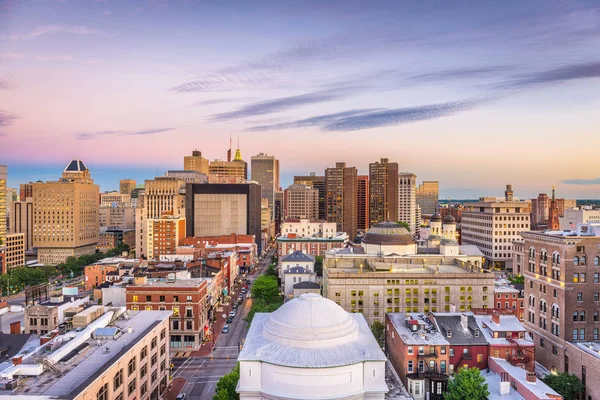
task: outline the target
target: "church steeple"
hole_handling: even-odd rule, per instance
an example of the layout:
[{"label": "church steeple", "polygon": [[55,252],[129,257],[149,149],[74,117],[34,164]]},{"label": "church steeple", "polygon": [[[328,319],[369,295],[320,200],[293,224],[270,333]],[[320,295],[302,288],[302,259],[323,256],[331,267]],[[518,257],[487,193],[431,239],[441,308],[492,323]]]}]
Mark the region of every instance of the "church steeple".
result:
[{"label": "church steeple", "polygon": [[555,192],[555,188],[553,185],[552,192],[552,197],[549,211],[548,228],[549,229],[553,231],[556,231],[560,229],[559,214],[558,208],[556,203]]}]

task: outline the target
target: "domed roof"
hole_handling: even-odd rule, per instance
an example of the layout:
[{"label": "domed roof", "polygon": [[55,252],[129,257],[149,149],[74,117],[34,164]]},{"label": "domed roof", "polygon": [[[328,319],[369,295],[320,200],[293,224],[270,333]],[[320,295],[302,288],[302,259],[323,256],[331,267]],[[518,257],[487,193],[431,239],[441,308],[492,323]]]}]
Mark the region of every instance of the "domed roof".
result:
[{"label": "domed roof", "polygon": [[432,222],[441,222],[442,220],[441,215],[436,211],[432,216],[430,220]]},{"label": "domed roof", "polygon": [[264,338],[282,345],[303,348],[319,348],[342,344],[358,338],[358,326],[356,320],[347,312],[334,302],[314,293],[307,293],[286,303],[277,310],[269,315],[268,320],[264,323],[263,334]]},{"label": "domed roof", "polygon": [[444,221],[445,224],[454,223],[456,223],[456,219],[450,214],[447,214],[443,221]]},{"label": "domed roof", "polygon": [[386,222],[382,222],[375,225],[368,230],[363,240],[363,243],[368,244],[393,245],[400,245],[413,244],[414,241],[409,231],[395,222],[387,221]]}]

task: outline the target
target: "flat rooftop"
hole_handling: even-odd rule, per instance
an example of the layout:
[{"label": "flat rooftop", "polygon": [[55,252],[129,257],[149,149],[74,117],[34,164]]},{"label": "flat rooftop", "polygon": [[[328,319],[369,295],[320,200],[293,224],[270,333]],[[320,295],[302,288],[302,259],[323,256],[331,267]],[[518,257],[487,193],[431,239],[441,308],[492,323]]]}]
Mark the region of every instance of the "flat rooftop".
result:
[{"label": "flat rooftop", "polygon": [[[97,345],[98,339],[87,339],[88,346],[82,352],[71,359],[68,364],[56,363],[55,366],[60,370],[60,374],[56,375],[48,370],[38,377],[20,378],[19,387],[14,394],[30,396],[44,396],[64,398],[73,398],[96,379],[110,366],[129,351],[135,344],[162,321],[170,317],[171,311],[144,311],[136,312],[128,311],[129,320],[118,319],[113,325],[122,331],[116,340],[100,340],[101,346]],[[131,332],[126,328],[132,328]]]},{"label": "flat rooftop", "polygon": [[592,355],[595,357],[600,359],[600,342],[580,342],[576,343],[576,345],[587,353]]},{"label": "flat rooftop", "polygon": [[133,285],[133,287],[167,287],[171,288],[175,287],[188,288],[192,288],[199,287],[207,280],[204,278],[192,278],[188,279],[177,279],[173,281],[169,282],[164,279],[147,279],[147,283],[143,285]]},{"label": "flat rooftop", "polygon": [[[387,262],[371,262],[376,266],[376,270],[366,267],[362,269],[350,267],[346,268],[332,268],[328,267],[328,273],[359,273],[364,274],[368,273],[379,274],[398,274],[415,275],[448,274],[474,274],[478,273],[467,270],[455,265],[446,265],[448,264],[436,265],[422,264],[398,264]],[[493,279],[493,274],[489,274],[491,279]]]},{"label": "flat rooftop", "polygon": [[[386,313],[397,332],[403,342],[407,345],[449,345],[449,343],[437,329],[434,324],[430,322],[424,314],[416,313]],[[407,325],[407,320],[415,321],[419,325],[424,325],[426,329],[415,332],[410,329]]]}]

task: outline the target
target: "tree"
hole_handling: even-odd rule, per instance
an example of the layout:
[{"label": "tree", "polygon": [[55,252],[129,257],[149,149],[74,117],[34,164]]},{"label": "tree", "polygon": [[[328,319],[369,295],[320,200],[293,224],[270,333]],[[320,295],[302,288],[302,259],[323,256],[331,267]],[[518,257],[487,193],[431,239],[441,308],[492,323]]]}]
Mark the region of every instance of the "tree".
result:
[{"label": "tree", "polygon": [[266,276],[273,276],[277,278],[278,276],[278,274],[275,268],[274,264],[272,264],[267,268],[266,272]]},{"label": "tree", "polygon": [[545,376],[542,380],[545,383],[561,395],[567,400],[572,399],[576,395],[583,391],[585,388],[584,386],[576,375],[571,375],[567,373],[560,373],[558,374],[550,374]]},{"label": "tree", "polygon": [[408,223],[401,221],[397,221],[397,225],[398,224],[402,227],[403,227],[409,231],[410,233],[410,225]]},{"label": "tree", "polygon": [[315,258],[315,262],[314,269],[316,274],[320,277],[322,276],[323,268],[323,257],[321,256],[316,256]]},{"label": "tree", "polygon": [[232,400],[239,399],[239,395],[236,391],[237,382],[239,381],[240,372],[239,369],[239,362],[231,372],[225,375],[217,382],[215,395],[213,396],[213,400]]},{"label": "tree", "polygon": [[251,290],[253,299],[262,299],[268,301],[274,298],[279,296],[279,288],[277,278],[273,276],[267,275],[262,275],[257,278],[254,282]]},{"label": "tree", "polygon": [[245,319],[250,325],[253,319],[253,318],[256,313],[269,313],[274,311],[278,309],[283,303],[282,297],[277,297],[270,301],[266,301],[262,299],[253,299],[252,305]]},{"label": "tree", "polygon": [[371,330],[373,334],[379,345],[383,348],[385,344],[385,327],[383,323],[379,321],[374,321],[372,325],[371,326]]},{"label": "tree", "polygon": [[520,275],[510,275],[512,276],[508,276],[507,280],[508,279],[510,283],[515,284],[524,284],[524,276]]},{"label": "tree", "polygon": [[445,400],[461,400],[465,399],[476,400],[486,400],[489,395],[488,386],[483,376],[481,376],[480,370],[476,368],[462,368],[448,381],[448,390],[444,395]]}]

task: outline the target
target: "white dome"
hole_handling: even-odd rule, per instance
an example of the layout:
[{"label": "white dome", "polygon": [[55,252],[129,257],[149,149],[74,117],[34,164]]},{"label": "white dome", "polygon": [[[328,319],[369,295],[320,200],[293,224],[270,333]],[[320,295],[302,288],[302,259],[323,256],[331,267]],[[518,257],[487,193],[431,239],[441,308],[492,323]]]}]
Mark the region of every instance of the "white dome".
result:
[{"label": "white dome", "polygon": [[307,293],[286,303],[270,315],[264,326],[263,335],[265,339],[287,346],[306,348],[320,348],[339,345],[358,339],[358,325],[355,319],[334,302],[315,293]]}]

